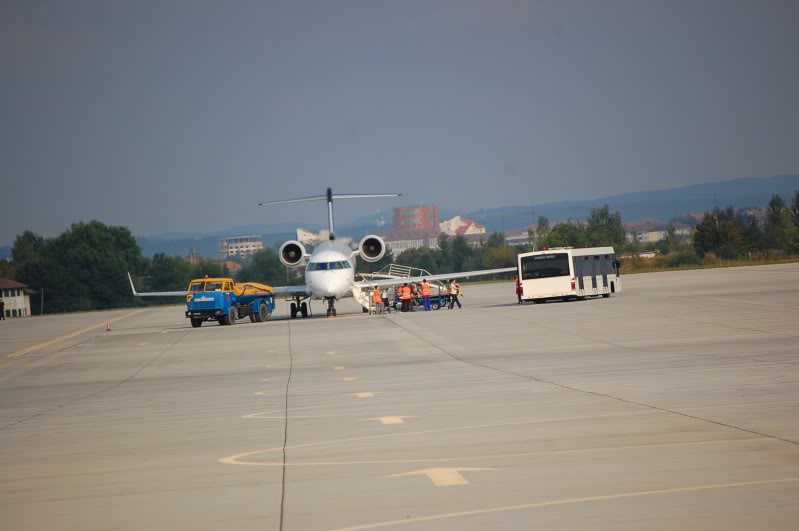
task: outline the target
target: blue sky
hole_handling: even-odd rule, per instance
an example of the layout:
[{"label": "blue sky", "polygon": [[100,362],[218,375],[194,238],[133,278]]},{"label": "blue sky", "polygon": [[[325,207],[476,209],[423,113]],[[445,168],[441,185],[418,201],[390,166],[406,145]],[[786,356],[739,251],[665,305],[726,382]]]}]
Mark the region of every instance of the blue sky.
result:
[{"label": "blue sky", "polygon": [[138,234],[210,230],[250,223],[325,223],[324,209],[318,205],[267,210],[256,207],[257,201],[322,193],[328,185],[340,192],[404,192],[404,199],[342,204],[336,214],[340,222],[408,202],[435,202],[448,211],[598,196],[749,176],[765,176],[799,171],[799,3],[791,1],[684,0],[510,1],[248,1],[128,0],[4,1],[0,3],[0,170],[2,177],[0,244],[27,228],[50,236],[80,218],[128,225]]}]

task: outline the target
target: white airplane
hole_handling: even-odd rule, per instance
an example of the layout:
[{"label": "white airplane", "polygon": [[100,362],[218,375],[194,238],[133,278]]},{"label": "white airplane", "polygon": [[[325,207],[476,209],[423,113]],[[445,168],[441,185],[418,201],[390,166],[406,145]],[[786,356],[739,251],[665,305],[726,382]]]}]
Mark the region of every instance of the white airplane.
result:
[{"label": "white airplane", "polygon": [[[339,299],[350,296],[357,290],[368,290],[380,287],[396,286],[403,283],[418,282],[425,278],[429,281],[464,278],[517,271],[515,267],[445,274],[362,281],[355,281],[355,268],[357,255],[367,262],[376,262],[385,256],[386,248],[384,240],[379,236],[372,234],[363,237],[355,250],[344,244],[335,241],[333,203],[335,199],[398,197],[402,194],[334,194],[329,187],[326,195],[259,203],[259,206],[326,200],[328,209],[329,240],[316,246],[310,255],[300,241],[290,240],[282,244],[278,252],[279,258],[286,267],[295,268],[305,266],[305,286],[282,286],[274,287],[275,294],[288,296],[294,299],[290,307],[291,318],[296,318],[298,314],[305,318],[309,315],[306,300],[325,300],[328,304],[326,317],[336,317],[335,304]],[[162,296],[185,295],[185,292],[138,293],[134,291],[136,296]]]}]

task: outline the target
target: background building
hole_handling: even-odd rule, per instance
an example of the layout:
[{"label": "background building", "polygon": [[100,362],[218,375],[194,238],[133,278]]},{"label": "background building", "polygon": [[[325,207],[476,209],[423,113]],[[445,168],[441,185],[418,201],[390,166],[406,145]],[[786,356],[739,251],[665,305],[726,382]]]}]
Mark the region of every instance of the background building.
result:
[{"label": "background building", "polygon": [[455,217],[440,223],[439,228],[440,232],[452,236],[460,235],[463,236],[469,236],[473,235],[486,234],[486,227],[471,219],[470,219],[457,216]]},{"label": "background building", "polygon": [[438,206],[434,204],[428,205],[420,205],[397,207],[393,208],[393,233],[405,236],[428,237],[435,237],[439,234],[440,211]]},{"label": "background building", "polygon": [[0,298],[4,303],[4,309],[5,317],[22,317],[31,316],[30,291],[26,285],[3,277],[0,281]]},{"label": "background building", "polygon": [[255,252],[264,248],[262,235],[248,235],[244,236],[234,236],[218,239],[218,253],[221,261],[233,256],[244,257],[249,256]]}]

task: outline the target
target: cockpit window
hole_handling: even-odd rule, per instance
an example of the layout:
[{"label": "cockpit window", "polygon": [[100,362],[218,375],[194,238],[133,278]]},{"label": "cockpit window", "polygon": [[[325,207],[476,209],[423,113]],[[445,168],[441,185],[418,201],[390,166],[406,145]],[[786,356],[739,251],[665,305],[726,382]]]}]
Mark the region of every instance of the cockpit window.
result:
[{"label": "cockpit window", "polygon": [[309,271],[332,270],[349,269],[352,267],[349,261],[335,261],[333,262],[309,262],[306,267],[306,272]]}]

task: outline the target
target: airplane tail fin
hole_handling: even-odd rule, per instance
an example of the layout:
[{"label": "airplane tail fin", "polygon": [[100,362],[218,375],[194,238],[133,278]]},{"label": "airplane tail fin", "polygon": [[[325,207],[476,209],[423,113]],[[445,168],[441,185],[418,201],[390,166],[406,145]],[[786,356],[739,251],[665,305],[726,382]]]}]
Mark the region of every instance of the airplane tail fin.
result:
[{"label": "airplane tail fin", "polygon": [[260,202],[259,206],[293,203],[320,201],[327,201],[328,207],[329,240],[335,240],[334,229],[333,203],[334,199],[352,199],[375,198],[398,197],[402,195],[397,193],[377,194],[333,194],[332,189],[328,187],[326,195],[283,200]]}]

